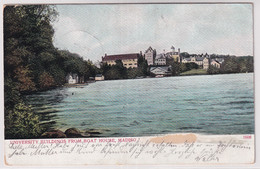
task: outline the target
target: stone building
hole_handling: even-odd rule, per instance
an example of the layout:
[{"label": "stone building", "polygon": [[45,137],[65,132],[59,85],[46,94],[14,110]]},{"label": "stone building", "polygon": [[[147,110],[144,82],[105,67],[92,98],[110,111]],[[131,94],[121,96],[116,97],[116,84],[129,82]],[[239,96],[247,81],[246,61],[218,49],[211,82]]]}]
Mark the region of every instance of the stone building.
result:
[{"label": "stone building", "polygon": [[147,61],[148,65],[154,65],[155,64],[156,50],[152,49],[151,45],[146,51],[145,50],[144,56]]},{"label": "stone building", "polygon": [[166,58],[164,54],[158,54],[160,55],[156,55],[155,61],[155,65],[166,65]]}]

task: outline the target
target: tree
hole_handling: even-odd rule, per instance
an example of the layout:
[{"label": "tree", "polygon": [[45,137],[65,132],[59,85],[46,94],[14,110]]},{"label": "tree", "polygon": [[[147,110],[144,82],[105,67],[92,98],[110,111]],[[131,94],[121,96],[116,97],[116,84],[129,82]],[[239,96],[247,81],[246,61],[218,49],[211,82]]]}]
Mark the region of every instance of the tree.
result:
[{"label": "tree", "polygon": [[181,72],[181,66],[179,62],[173,62],[172,67],[172,76],[179,76]]},{"label": "tree", "polygon": [[116,62],[115,60],[116,64],[112,66],[112,69],[114,69],[114,71],[117,71],[120,77],[119,79],[126,79],[127,77],[127,70],[124,66],[122,61],[120,60],[116,60]]},{"label": "tree", "polygon": [[185,52],[181,52],[183,53],[180,53],[180,56],[183,58],[189,58],[190,57],[189,53]]},{"label": "tree", "polygon": [[246,67],[247,67],[247,71],[250,72],[254,72],[254,60],[253,56],[247,56]]},{"label": "tree", "polygon": [[254,70],[253,57],[251,56],[242,56],[244,57],[239,57],[238,56],[237,61],[239,65],[239,68],[240,72],[244,72],[242,73],[249,72],[253,72]]},{"label": "tree", "polygon": [[185,63],[186,65],[187,70],[185,71],[188,71],[194,69],[198,69],[199,67],[199,65],[193,62],[189,63]]},{"label": "tree", "polygon": [[221,67],[220,71],[223,73],[236,73],[240,72],[239,67],[239,65],[237,61],[236,57],[229,57],[227,58],[226,58]]},{"label": "tree", "polygon": [[105,78],[105,79],[109,79],[107,76],[108,72],[111,68],[110,64],[109,66],[106,62],[102,64],[101,67],[101,71]]},{"label": "tree", "polygon": [[47,72],[43,72],[39,77],[39,85],[40,89],[44,90],[54,86],[55,84],[54,78]]},{"label": "tree", "polygon": [[210,64],[208,70],[207,68],[207,73],[210,74],[219,74],[220,73],[220,69],[215,67],[211,65]]},{"label": "tree", "polygon": [[122,77],[120,73],[117,69],[113,68],[109,70],[108,70],[105,75],[105,77],[107,80],[111,80],[122,79]]},{"label": "tree", "polygon": [[18,139],[33,138],[37,138],[41,135],[42,130],[39,124],[39,116],[35,115],[31,108],[32,107],[27,106],[23,103],[16,103],[13,110],[8,110],[8,113],[5,113],[5,138],[8,139],[14,139],[12,138]]},{"label": "tree", "polygon": [[127,73],[127,77],[128,79],[132,79],[136,78],[139,74],[138,70],[139,72],[138,68],[128,68]]},{"label": "tree", "polygon": [[109,80],[120,79],[126,79],[128,74],[127,70],[124,66],[121,60],[115,60],[116,64],[111,66],[106,63],[105,63],[101,65],[101,69],[105,77],[105,79]]},{"label": "tree", "polygon": [[29,69],[27,65],[27,67],[19,66],[21,67],[17,67],[14,71],[15,75],[14,74],[14,78],[16,78],[18,82],[18,88],[20,92],[23,92],[32,91],[36,90],[35,83],[33,81],[31,76],[30,75],[31,71]]},{"label": "tree", "polygon": [[[89,77],[93,77],[98,73],[98,69],[97,68],[92,62],[93,61],[87,60],[89,61],[84,61],[85,67],[85,71],[84,73],[85,79],[89,79]],[[102,74],[102,72],[99,72],[99,74]]]},{"label": "tree", "polygon": [[[4,109],[5,119],[5,138],[34,138],[39,136],[41,132],[41,127],[39,123],[39,118],[32,110],[29,106],[25,105],[21,96],[26,92],[31,92],[43,87],[43,88],[47,87],[46,83],[51,86],[53,85],[53,78],[46,70],[51,64],[55,64],[55,52],[58,50],[54,48],[52,41],[54,30],[50,23],[57,15],[55,7],[50,5],[27,5],[23,6],[6,6],[4,9],[4,83],[4,94],[5,105]],[[41,73],[46,71],[46,73],[42,74]]]},{"label": "tree", "polygon": [[187,68],[186,63],[181,63],[180,66],[180,71],[183,72],[188,71]]},{"label": "tree", "polygon": [[28,92],[37,90],[38,82],[38,75],[51,65],[55,59],[55,52],[56,50],[53,46],[52,40],[54,32],[54,30],[49,22],[53,21],[56,17],[57,13],[54,6],[50,5],[27,5],[23,6],[8,6],[4,8],[4,50],[5,72],[5,77],[10,77],[13,82],[17,82],[19,92]]},{"label": "tree", "polygon": [[13,82],[11,78],[7,76],[7,77],[4,78],[4,102],[5,114],[7,111],[5,110],[10,110],[14,108],[14,105],[22,101],[21,97],[19,96],[21,95],[18,88],[19,87],[17,82]]},{"label": "tree", "polygon": [[66,79],[66,73],[64,69],[58,64],[51,64],[47,70],[46,68],[47,73],[48,71],[53,78],[54,80],[54,85],[56,86],[60,86],[64,84]]},{"label": "tree", "polygon": [[138,64],[138,72],[137,76],[147,76],[149,74],[148,69],[148,64],[146,59],[142,56],[141,55],[138,59],[137,66]]}]

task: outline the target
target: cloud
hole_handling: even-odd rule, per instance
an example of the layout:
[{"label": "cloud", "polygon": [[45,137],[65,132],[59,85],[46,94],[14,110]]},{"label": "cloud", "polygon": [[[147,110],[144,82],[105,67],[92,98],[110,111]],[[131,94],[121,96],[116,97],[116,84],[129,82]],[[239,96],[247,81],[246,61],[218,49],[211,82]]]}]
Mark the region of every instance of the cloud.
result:
[{"label": "cloud", "polygon": [[[205,48],[209,50],[210,51],[215,51],[216,54],[226,54],[242,56],[249,55],[253,55],[252,50],[253,39],[247,36],[236,36],[234,37],[225,37],[217,39],[213,41],[211,41],[206,44],[204,44]],[[242,39],[243,43],[241,43],[241,41]],[[202,50],[201,48],[198,50]]]},{"label": "cloud", "polygon": [[77,53],[86,58],[91,59],[95,59],[95,58],[92,53],[98,48],[99,52],[104,52],[103,46],[101,41],[93,34],[85,29],[84,30],[83,24],[77,21],[77,19],[66,16],[61,16],[57,22],[54,25],[55,32],[54,45],[61,49],[66,49],[72,52]]},{"label": "cloud", "polygon": [[65,48],[70,48],[74,44],[79,42],[83,33],[76,30],[80,30],[81,25],[74,20],[73,18],[65,16],[60,16],[59,19],[54,25],[55,34],[54,43],[57,46],[62,46]]},{"label": "cloud", "polygon": [[253,54],[252,29],[252,6],[249,4],[172,4],[129,4],[127,5],[92,5],[58,6],[60,13],[60,17],[58,22],[54,23],[55,31],[55,45],[60,48],[65,48],[71,51],[79,54],[85,58],[93,60],[99,60],[105,54],[132,53],[146,50],[150,45],[159,52],[168,51],[172,45],[184,51],[191,53],[217,53],[241,55],[249,54]]},{"label": "cloud", "polygon": [[113,27],[117,27],[120,29],[128,29],[130,30],[138,28],[138,26],[143,24],[144,22],[144,11],[141,6],[129,5],[119,5],[114,7],[113,12],[112,18],[113,18],[112,22],[110,24],[114,25],[113,26]]}]

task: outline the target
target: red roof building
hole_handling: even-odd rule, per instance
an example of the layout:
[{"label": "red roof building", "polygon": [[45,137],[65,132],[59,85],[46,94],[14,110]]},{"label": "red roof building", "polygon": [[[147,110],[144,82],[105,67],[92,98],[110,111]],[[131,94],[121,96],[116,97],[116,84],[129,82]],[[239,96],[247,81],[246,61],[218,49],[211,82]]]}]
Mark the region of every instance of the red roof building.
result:
[{"label": "red roof building", "polygon": [[134,53],[130,54],[124,54],[110,55],[106,55],[106,53],[104,57],[102,57],[102,63],[106,63],[110,65],[114,65],[117,63],[114,61],[118,60],[121,60],[123,64],[126,68],[131,68],[129,67],[133,68],[137,67],[137,63],[138,59],[140,56],[140,54],[138,53]]}]

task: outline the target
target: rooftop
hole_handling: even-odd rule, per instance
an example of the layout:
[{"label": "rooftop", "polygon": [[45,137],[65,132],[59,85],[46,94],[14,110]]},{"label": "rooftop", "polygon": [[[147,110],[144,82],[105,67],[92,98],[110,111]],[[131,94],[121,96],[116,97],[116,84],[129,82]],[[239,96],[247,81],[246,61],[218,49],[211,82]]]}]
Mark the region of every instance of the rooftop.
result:
[{"label": "rooftop", "polygon": [[118,60],[135,59],[138,59],[140,55],[138,54],[140,53],[133,53],[131,54],[124,54],[110,55],[105,55],[105,57],[102,57],[102,61]]}]

